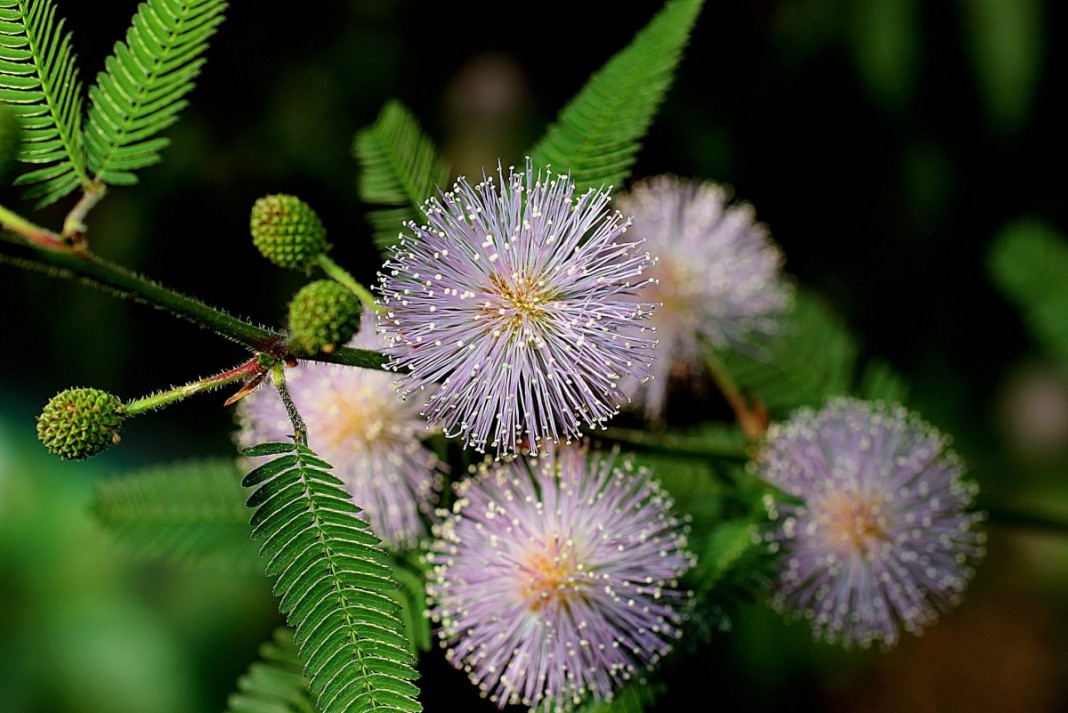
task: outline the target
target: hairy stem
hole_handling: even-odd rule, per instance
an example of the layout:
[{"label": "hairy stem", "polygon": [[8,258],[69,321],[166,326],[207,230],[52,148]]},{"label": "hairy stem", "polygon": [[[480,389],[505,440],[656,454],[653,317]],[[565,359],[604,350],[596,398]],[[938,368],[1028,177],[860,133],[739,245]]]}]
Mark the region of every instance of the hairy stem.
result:
[{"label": "hairy stem", "polygon": [[[68,245],[60,236],[27,220],[0,206],[0,224],[21,239],[0,241],[0,262],[8,262],[22,268],[43,272],[52,276],[76,279],[119,296],[153,306],[204,327],[260,353],[267,353],[282,361],[290,357],[285,335],[280,332],[257,326],[144,278],[124,268],[97,257],[84,247]],[[314,360],[372,369],[384,369],[388,358],[376,351],[343,347],[329,354],[318,354]],[[4,245],[12,243],[33,251],[23,256],[3,252]]]},{"label": "hairy stem", "polygon": [[62,240],[60,236],[23,218],[5,207],[0,206],[0,226],[21,237],[25,242],[31,246],[48,250],[63,250],[69,247]]},{"label": "hairy stem", "polygon": [[714,446],[701,439],[682,435],[660,433],[641,430],[609,427],[603,430],[598,430],[589,434],[591,438],[604,440],[627,446],[633,450],[692,457],[739,461],[746,461],[749,457],[748,448]]},{"label": "hairy stem", "polygon": [[254,379],[265,374],[274,362],[273,358],[258,355],[252,359],[234,368],[206,378],[191,382],[181,386],[130,402],[126,404],[126,415],[131,416],[161,408],[199,393],[217,389],[236,382]]},{"label": "hairy stem", "polygon": [[278,393],[294,430],[293,439],[299,445],[308,446],[308,434],[306,425],[291,396],[286,385],[284,370],[285,364],[277,363],[271,367],[270,374],[272,384]]}]

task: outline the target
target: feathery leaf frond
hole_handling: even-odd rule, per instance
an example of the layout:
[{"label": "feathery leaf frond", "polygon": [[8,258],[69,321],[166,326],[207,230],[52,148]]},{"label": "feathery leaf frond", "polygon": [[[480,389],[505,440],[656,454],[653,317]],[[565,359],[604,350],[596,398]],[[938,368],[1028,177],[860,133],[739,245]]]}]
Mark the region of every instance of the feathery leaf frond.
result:
[{"label": "feathery leaf frond", "polygon": [[90,185],[82,141],[82,92],[69,32],[63,33],[63,19],[57,20],[52,0],[0,0],[0,100],[10,105],[18,117],[23,130],[19,161],[43,165],[18,177],[15,184],[31,185],[25,196],[39,199],[38,206],[53,203],[80,187]]},{"label": "feathery leaf frond", "polygon": [[620,186],[627,178],[643,139],[674,78],[674,74],[702,6],[702,0],[669,0],[645,28],[638,33],[630,44],[606,63],[560,113],[556,121],[530,152],[536,166],[551,166],[556,170],[570,172],[580,191],[609,185]]},{"label": "feathery leaf frond", "polygon": [[624,687],[610,701],[589,702],[579,708],[575,709],[573,713],[643,713],[653,705],[657,696],[664,692],[667,688],[661,683],[651,683],[644,680],[638,679]]},{"label": "feathery leaf frond", "polygon": [[787,318],[783,332],[773,337],[768,345],[757,354],[750,355],[732,351],[722,355],[728,370],[740,387],[760,398],[772,414],[784,414],[801,405],[819,406],[826,396],[851,393],[857,366],[859,348],[846,326],[821,300],[806,292],[798,291],[794,308]]},{"label": "feathery leaf frond", "polygon": [[398,616],[401,608],[390,595],[398,586],[386,556],[339,480],[327,472],[331,466],[302,444],[267,443],[244,450],[246,457],[271,457],[245,476],[244,486],[255,489],[246,504],[257,509],[252,518],[252,532],[279,600],[279,608],[295,631],[295,640],[310,688],[322,713],[375,711],[420,712],[412,656]]},{"label": "feathery leaf frond", "polygon": [[382,207],[367,212],[374,231],[375,244],[383,251],[395,243],[404,221],[422,219],[421,206],[439,186],[444,188],[450,176],[449,167],[439,155],[433,143],[422,131],[415,117],[399,101],[386,102],[374,124],[358,132],[353,143],[353,152],[360,166],[358,189],[360,198],[368,204]]},{"label": "feathery leaf frond", "polygon": [[272,641],[264,642],[260,647],[261,660],[251,664],[247,672],[237,680],[238,691],[231,694],[227,702],[227,713],[317,713],[307,680],[303,675],[292,630],[280,626],[274,633]]},{"label": "feathery leaf frond", "polygon": [[177,121],[179,112],[189,103],[182,98],[191,90],[205,60],[202,55],[210,38],[224,18],[225,0],[149,0],[141,4],[123,43],[119,41],[105,63],[106,70],[98,74],[96,83],[89,91],[90,105],[85,136],[88,164],[96,179],[111,184],[132,184],[138,181],[133,171],[159,162],[162,150],[170,140],[156,135]]},{"label": "feathery leaf frond", "polygon": [[1068,239],[1052,226],[1036,218],[1023,218],[1006,225],[995,238],[988,255],[988,271],[994,284],[1018,308],[1036,343],[1063,364],[1068,365]]},{"label": "feathery leaf frond", "polygon": [[410,644],[410,652],[415,656],[432,648],[433,640],[427,608],[427,599],[425,581],[425,573],[411,564],[403,562],[393,562],[393,573],[400,586],[390,594],[401,607],[400,617],[404,626],[404,633]]},{"label": "feathery leaf frond", "polygon": [[255,548],[249,539],[249,516],[244,504],[244,492],[240,484],[241,474],[231,459],[187,462],[154,467],[101,483],[96,490],[93,509],[97,519],[116,539],[136,556],[148,559],[163,559],[176,562],[204,564],[250,572],[262,570]]},{"label": "feathery leaf frond", "polygon": [[879,358],[870,358],[866,363],[860,377],[856,395],[863,399],[874,401],[878,400],[906,404],[909,396],[910,386],[905,377],[886,361]]}]

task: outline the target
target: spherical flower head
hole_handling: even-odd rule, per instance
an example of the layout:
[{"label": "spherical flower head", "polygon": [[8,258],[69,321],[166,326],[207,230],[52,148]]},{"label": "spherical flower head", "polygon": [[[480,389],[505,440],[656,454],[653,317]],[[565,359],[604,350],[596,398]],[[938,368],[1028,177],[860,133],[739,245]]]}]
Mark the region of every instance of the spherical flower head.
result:
[{"label": "spherical flower head", "polygon": [[426,588],[449,662],[468,672],[470,678],[498,707],[518,702],[535,711],[567,709],[587,696],[607,701],[621,683],[656,663],[679,636],[680,613],[675,607],[688,596],[677,589],[677,579],[694,564],[686,551],[685,529],[671,513],[673,503],[644,469],[635,469],[630,462],[575,446],[548,448],[541,458],[483,462],[476,476],[461,483],[452,513],[443,514],[429,559],[434,566]]},{"label": "spherical flower head", "polygon": [[644,273],[654,261],[639,243],[620,240],[628,224],[619,213],[608,209],[609,192],[593,189],[576,199],[574,182],[566,175],[535,173],[529,160],[524,171],[498,169],[500,187],[489,177],[473,187],[461,177],[452,190],[426,202],[427,225],[410,224],[384,268],[378,287],[387,314],[379,318],[391,366],[401,372],[398,389],[404,398],[439,381],[441,385],[429,398],[425,414],[430,421],[477,450],[494,449],[498,455],[515,453],[525,448],[536,454],[543,440],[556,442],[580,436],[580,425],[597,426],[615,414],[627,398],[617,387],[624,374],[647,375],[655,342],[642,324],[651,306],[635,301],[636,290],[648,280]]},{"label": "spherical flower head", "polygon": [[756,464],[758,474],[790,496],[768,504],[774,527],[766,536],[775,551],[781,550],[783,567],[774,602],[780,609],[809,617],[817,637],[847,645],[895,644],[902,629],[916,634],[959,598],[973,574],[970,564],[983,554],[984,535],[976,529],[984,515],[968,510],[976,489],[961,479],[965,467],[948,446],[948,439],[904,407],[836,397],[819,410],[801,409],[786,422],[772,425]]},{"label": "spherical flower head", "polygon": [[361,305],[359,299],[347,288],[334,280],[325,279],[313,281],[301,288],[290,302],[288,313],[288,324],[291,336],[290,344],[298,353],[313,354],[332,351],[340,344],[344,344],[352,338],[360,325]]},{"label": "spherical flower head", "polygon": [[[342,480],[376,536],[392,547],[402,549],[416,545],[427,533],[423,515],[431,516],[445,466],[419,439],[427,434],[427,422],[417,414],[422,404],[418,398],[403,403],[394,391],[392,375],[387,372],[315,362],[305,362],[286,372],[287,389],[307,425],[310,448],[335,467],[332,473]],[[277,395],[271,388],[260,388],[238,402],[239,429],[235,438],[241,448],[264,442],[288,440],[293,428]],[[381,341],[374,331],[372,314],[364,313],[364,327],[348,345],[366,349],[381,349]]]},{"label": "spherical flower head", "polygon": [[655,279],[642,290],[641,299],[664,305],[649,318],[659,338],[653,378],[643,383],[628,381],[626,387],[651,421],[662,421],[670,379],[674,375],[697,376],[702,370],[702,339],[718,349],[747,349],[755,337],[775,333],[792,302],[792,289],[783,276],[783,255],[748,203],[731,203],[727,188],[713,183],[692,181],[666,175],[637,182],[630,192],[618,196],[618,208],[633,219],[632,233],[646,240],[649,250],[659,258],[648,274]]},{"label": "spherical flower head", "polygon": [[325,229],[319,217],[309,205],[295,196],[283,194],[263,196],[254,202],[250,218],[250,229],[255,247],[274,264],[287,269],[307,271],[322,252],[328,249]]},{"label": "spherical flower head", "polygon": [[119,429],[125,416],[125,407],[118,397],[100,389],[90,388],[73,388],[58,393],[46,405],[37,419],[37,433],[39,439],[51,453],[65,459],[85,459],[120,441]]}]

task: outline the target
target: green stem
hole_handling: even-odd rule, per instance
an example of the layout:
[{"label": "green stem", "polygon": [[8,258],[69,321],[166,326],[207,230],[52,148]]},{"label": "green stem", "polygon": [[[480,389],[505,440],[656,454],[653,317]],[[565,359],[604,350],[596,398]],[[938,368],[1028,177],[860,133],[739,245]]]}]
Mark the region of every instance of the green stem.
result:
[{"label": "green stem", "polygon": [[376,303],[375,297],[369,290],[356,280],[346,271],[324,253],[320,253],[318,260],[320,266],[327,275],[347,288],[355,294],[367,308],[377,311],[382,311],[382,307]]},{"label": "green stem", "polygon": [[286,385],[284,372],[285,364],[277,363],[271,367],[270,374],[272,383],[280,397],[294,430],[293,437],[296,444],[307,446],[308,442],[308,434],[306,425],[296,406],[293,401]]},{"label": "green stem", "polygon": [[259,354],[253,359],[225,372],[127,403],[125,408],[126,416],[134,416],[149,411],[155,410],[200,393],[216,389],[240,381],[246,381],[263,375],[274,362],[271,358],[263,358]]},{"label": "green stem", "polygon": [[[33,250],[33,256],[20,256],[0,253],[0,261],[55,276],[78,279],[97,288],[153,306],[202,326],[258,352],[270,354],[281,361],[290,358],[283,334],[253,325],[194,299],[171,290],[96,256],[83,247],[71,247],[58,235],[27,220],[0,205],[0,224],[23,239],[16,242]],[[316,355],[315,361],[382,370],[389,359],[377,351],[342,347],[329,354]]]},{"label": "green stem", "polygon": [[1068,516],[1058,513],[1037,511],[1033,509],[1022,509],[1017,507],[991,504],[980,502],[979,507],[986,512],[990,523],[1016,529],[1025,529],[1061,535],[1068,535]]},{"label": "green stem", "polygon": [[339,347],[329,354],[321,353],[305,359],[307,360],[319,361],[336,364],[388,371],[387,367],[388,357],[378,351],[349,347]]},{"label": "green stem", "polygon": [[253,325],[147,279],[87,252],[45,250],[38,253],[33,259],[65,276],[77,277],[92,285],[117,295],[157,307],[174,315],[191,321],[254,350],[281,356],[285,338],[280,333]]},{"label": "green stem", "polygon": [[0,205],[0,226],[21,237],[31,246],[47,250],[64,250],[69,248],[58,235],[46,229],[36,225],[4,207]]},{"label": "green stem", "polygon": [[82,197],[65,218],[62,233],[66,244],[72,246],[86,246],[84,236],[87,229],[85,221],[88,214],[106,193],[106,186],[101,181],[97,181],[84,191]]},{"label": "green stem", "polygon": [[635,450],[640,451],[691,457],[746,461],[750,455],[747,447],[728,447],[711,445],[701,439],[682,435],[653,432],[642,430],[609,427],[603,430],[598,430],[589,434],[591,438],[605,440],[627,446]]},{"label": "green stem", "polygon": [[725,365],[715,352],[711,345],[705,343],[704,348],[706,366],[712,379],[727,401],[747,438],[752,441],[757,441],[762,438],[767,426],[766,418],[759,409],[749,404],[734,381]]}]

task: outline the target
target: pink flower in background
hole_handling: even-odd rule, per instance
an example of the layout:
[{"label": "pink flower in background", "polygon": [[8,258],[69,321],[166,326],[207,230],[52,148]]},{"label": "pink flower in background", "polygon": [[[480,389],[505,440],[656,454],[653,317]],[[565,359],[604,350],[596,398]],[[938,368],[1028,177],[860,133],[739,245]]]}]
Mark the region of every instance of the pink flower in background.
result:
[{"label": "pink flower in background", "polygon": [[965,469],[959,458],[947,449],[948,439],[905,408],[843,397],[830,400],[821,410],[801,409],[784,423],[772,425],[756,462],[756,473],[786,493],[786,497],[768,502],[775,527],[766,537],[781,554],[783,566],[775,601],[778,608],[808,617],[818,638],[865,646],[877,641],[889,645],[897,642],[901,630],[918,632],[958,599],[973,575],[970,563],[983,554],[984,535],[976,529],[984,515],[967,510],[976,489],[960,479]]},{"label": "pink flower in background", "polygon": [[660,176],[635,183],[631,191],[616,198],[619,210],[633,219],[632,234],[647,241],[647,247],[659,260],[647,273],[657,279],[641,290],[640,299],[664,305],[649,318],[658,336],[657,358],[653,365],[654,378],[645,382],[629,381],[626,387],[651,421],[661,421],[665,410],[670,377],[674,374],[694,376],[703,371],[702,340],[719,349],[744,349],[754,336],[775,333],[792,302],[792,289],[782,276],[783,255],[762,224],[756,222],[753,207],[744,203],[731,204],[727,189],[714,183],[690,181],[670,176]]}]

